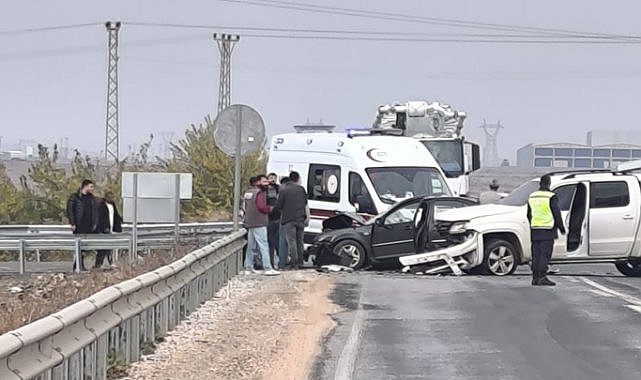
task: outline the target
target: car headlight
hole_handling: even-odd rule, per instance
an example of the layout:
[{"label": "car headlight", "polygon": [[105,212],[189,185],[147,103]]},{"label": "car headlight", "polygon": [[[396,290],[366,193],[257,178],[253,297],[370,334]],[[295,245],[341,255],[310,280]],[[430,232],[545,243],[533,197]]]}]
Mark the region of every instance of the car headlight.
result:
[{"label": "car headlight", "polygon": [[316,243],[321,243],[330,242],[333,240],[333,236],[328,234],[324,235],[319,235],[315,240]]},{"label": "car headlight", "polygon": [[468,229],[469,222],[465,221],[461,222],[456,222],[451,225],[449,232],[451,234],[459,234],[466,233]]}]

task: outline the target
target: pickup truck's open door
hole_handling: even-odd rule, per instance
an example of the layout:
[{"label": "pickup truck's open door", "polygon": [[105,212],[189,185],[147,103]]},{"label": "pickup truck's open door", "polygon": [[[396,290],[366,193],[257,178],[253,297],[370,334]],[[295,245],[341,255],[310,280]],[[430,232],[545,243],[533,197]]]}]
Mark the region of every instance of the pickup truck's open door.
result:
[{"label": "pickup truck's open door", "polygon": [[560,235],[555,242],[553,258],[557,259],[570,258],[587,257],[589,246],[589,225],[588,221],[589,183],[578,182],[580,183],[567,184],[554,189],[558,199],[566,231],[566,236]]}]

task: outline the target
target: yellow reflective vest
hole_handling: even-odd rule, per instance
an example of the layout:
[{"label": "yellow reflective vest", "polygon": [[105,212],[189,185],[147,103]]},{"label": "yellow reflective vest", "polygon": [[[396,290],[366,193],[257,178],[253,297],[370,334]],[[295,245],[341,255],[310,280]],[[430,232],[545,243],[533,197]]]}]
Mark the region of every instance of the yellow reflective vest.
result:
[{"label": "yellow reflective vest", "polygon": [[528,202],[531,213],[530,225],[532,229],[553,229],[555,224],[550,202],[551,198],[555,195],[553,192],[540,190],[532,193],[529,197]]}]

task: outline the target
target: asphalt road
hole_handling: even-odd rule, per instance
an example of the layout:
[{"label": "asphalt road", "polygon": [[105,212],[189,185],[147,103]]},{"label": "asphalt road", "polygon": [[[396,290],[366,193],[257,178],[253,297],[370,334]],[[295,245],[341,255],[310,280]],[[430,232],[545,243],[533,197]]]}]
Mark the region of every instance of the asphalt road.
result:
[{"label": "asphalt road", "polygon": [[612,265],[559,266],[562,274],[551,277],[559,284],[555,287],[532,287],[526,271],[504,278],[479,276],[433,277],[365,272],[339,275],[333,297],[345,310],[336,316],[338,325],[326,341],[314,371],[314,378],[319,379],[635,379],[641,378],[641,279],[621,277]]}]

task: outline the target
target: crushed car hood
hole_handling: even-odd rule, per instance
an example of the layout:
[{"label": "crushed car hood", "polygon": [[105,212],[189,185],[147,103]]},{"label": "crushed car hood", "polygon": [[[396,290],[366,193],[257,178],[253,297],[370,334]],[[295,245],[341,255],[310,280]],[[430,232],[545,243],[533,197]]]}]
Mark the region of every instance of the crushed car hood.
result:
[{"label": "crushed car hood", "polygon": [[323,221],[322,225],[324,231],[331,230],[335,230],[353,227],[361,226],[367,223],[365,219],[358,214],[353,212],[345,212],[329,218]]},{"label": "crushed car hood", "polygon": [[507,214],[519,211],[522,207],[518,206],[512,206],[496,204],[489,204],[487,205],[482,205],[459,208],[443,212],[438,214],[437,219],[445,221],[452,221],[471,220],[476,218],[483,217]]}]

